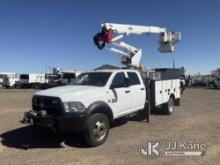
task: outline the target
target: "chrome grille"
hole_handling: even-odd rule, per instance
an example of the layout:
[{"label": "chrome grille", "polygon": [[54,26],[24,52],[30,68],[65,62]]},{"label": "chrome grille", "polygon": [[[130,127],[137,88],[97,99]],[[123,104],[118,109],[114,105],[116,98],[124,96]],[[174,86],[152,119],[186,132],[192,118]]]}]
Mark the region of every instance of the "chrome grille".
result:
[{"label": "chrome grille", "polygon": [[62,115],[63,109],[63,107],[61,99],[57,97],[40,96],[34,96],[32,100],[32,109],[36,111],[46,110],[44,111],[46,111],[48,115],[57,116]]}]

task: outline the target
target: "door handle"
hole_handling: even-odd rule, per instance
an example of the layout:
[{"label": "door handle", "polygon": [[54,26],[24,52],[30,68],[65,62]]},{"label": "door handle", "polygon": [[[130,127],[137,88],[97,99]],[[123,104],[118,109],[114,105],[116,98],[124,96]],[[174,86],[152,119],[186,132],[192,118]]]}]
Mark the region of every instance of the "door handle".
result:
[{"label": "door handle", "polygon": [[130,90],[126,90],[125,93],[130,93]]},{"label": "door handle", "polygon": [[142,88],[139,90],[144,90],[146,88]]}]

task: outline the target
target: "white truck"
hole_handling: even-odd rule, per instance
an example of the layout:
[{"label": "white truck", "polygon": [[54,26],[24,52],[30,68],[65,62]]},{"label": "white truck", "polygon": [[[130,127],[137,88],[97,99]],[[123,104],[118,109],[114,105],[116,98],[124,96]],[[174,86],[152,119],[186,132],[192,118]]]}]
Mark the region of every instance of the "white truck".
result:
[{"label": "white truck", "polygon": [[[104,143],[108,136],[111,125],[115,119],[123,117],[136,112],[149,110],[152,107],[164,107],[162,110],[168,114],[173,114],[175,104],[179,106],[180,100],[180,79],[178,75],[172,74],[167,74],[166,70],[158,77],[149,81],[149,77],[144,76],[150,74],[138,68],[142,68],[139,64],[141,55],[141,50],[133,49],[130,45],[117,41],[119,47],[123,47],[126,52],[123,54],[122,63],[129,67],[126,69],[104,70],[100,70],[82,73],[75,79],[71,85],[53,88],[37,92],[33,97],[32,102],[32,110],[25,113],[23,121],[25,123],[29,123],[38,126],[48,127],[55,131],[70,131],[83,132],[85,140],[90,146],[96,146]],[[100,48],[105,47],[110,41],[107,42],[107,38],[111,40],[112,45],[116,39],[110,39],[109,37],[111,30],[107,31],[109,26],[113,31],[118,30],[117,33],[122,33],[131,31],[139,34],[143,31],[147,33],[159,33],[161,37],[161,42],[160,51],[173,51],[173,46],[176,42],[176,33],[167,32],[165,29],[127,25],[105,24],[103,29],[106,33],[99,33],[94,39],[96,45]],[[108,48],[112,51],[116,51],[116,49]],[[163,36],[167,37],[169,35],[168,39]]]},{"label": "white truck", "polygon": [[[37,92],[33,97],[32,102],[32,109],[34,110],[25,114],[25,120],[35,125],[48,127],[54,130],[65,131],[83,131],[86,142],[92,146],[96,146],[102,144],[107,138],[109,132],[110,124],[116,119],[142,110],[145,108],[146,100],[146,87],[139,72],[134,70],[122,69],[116,70],[108,70],[89,72],[83,73],[76,78],[72,85],[53,88]],[[163,105],[165,113],[172,114],[174,110],[174,103],[178,103],[180,100],[180,79],[177,77],[176,79],[168,80],[151,80],[151,86],[152,94],[151,104],[153,107]]]}]

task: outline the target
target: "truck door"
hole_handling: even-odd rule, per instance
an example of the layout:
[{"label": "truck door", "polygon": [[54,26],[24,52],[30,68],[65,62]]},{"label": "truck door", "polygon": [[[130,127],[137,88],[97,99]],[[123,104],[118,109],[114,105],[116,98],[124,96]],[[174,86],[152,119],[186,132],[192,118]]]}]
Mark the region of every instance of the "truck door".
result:
[{"label": "truck door", "polygon": [[124,72],[118,72],[120,73],[116,73],[116,74],[112,81],[111,86],[110,92],[111,106],[113,110],[114,115],[116,118],[122,116],[128,111],[131,109],[131,103],[132,99],[130,89],[130,87],[125,87],[125,76]]},{"label": "truck door", "polygon": [[146,92],[144,84],[140,82],[140,78],[138,77],[137,73],[133,72],[127,72],[129,79],[129,85],[132,97],[132,107],[134,110],[141,109],[144,107],[146,98]]}]

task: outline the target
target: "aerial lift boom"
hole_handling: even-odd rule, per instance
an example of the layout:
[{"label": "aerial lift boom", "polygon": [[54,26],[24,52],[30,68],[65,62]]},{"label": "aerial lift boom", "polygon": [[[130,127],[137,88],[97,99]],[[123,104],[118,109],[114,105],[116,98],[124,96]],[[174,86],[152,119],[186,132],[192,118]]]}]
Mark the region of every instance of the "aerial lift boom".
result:
[{"label": "aerial lift boom", "polygon": [[95,44],[99,49],[103,49],[104,48],[112,52],[122,54],[121,63],[126,65],[128,67],[132,67],[139,68],[140,66],[140,62],[142,55],[142,50],[137,48],[122,41],[121,40],[124,36],[132,34],[138,35],[145,34],[159,34],[160,37],[159,42],[159,46],[158,50],[163,53],[173,52],[174,50],[174,44],[176,44],[181,38],[181,33],[177,32],[170,32],[163,28],[152,26],[127,25],[123,24],[105,23],[101,25],[102,29],[101,33],[96,34],[93,39]]}]

